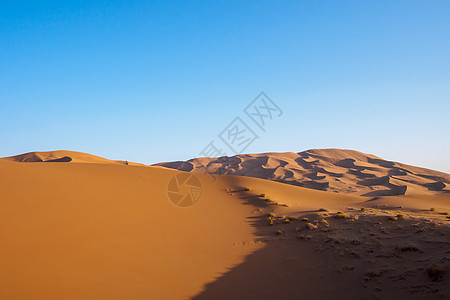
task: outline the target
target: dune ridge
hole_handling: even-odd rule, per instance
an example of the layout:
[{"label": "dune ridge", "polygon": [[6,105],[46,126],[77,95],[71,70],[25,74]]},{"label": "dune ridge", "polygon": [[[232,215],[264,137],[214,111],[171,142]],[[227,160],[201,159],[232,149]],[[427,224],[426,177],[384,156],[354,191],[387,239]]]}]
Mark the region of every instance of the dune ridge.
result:
[{"label": "dune ridge", "polygon": [[388,161],[373,155],[352,150],[334,149],[313,149],[297,153],[290,152],[280,153],[245,154],[228,157],[210,158],[196,158],[186,161],[160,163],[156,165],[188,172],[246,176],[260,178],[313,189],[339,193],[365,196],[369,197],[411,194],[426,194],[449,193],[450,175],[445,173],[392,161]]},{"label": "dune ridge", "polygon": [[111,160],[98,156],[80,152],[63,150],[55,150],[57,151],[30,152],[18,155],[8,157],[0,158],[0,159],[5,160],[16,162],[28,163],[39,162],[63,162],[86,163],[116,164],[133,165],[139,165],[144,166],[144,164],[130,162],[126,161],[116,160]]}]

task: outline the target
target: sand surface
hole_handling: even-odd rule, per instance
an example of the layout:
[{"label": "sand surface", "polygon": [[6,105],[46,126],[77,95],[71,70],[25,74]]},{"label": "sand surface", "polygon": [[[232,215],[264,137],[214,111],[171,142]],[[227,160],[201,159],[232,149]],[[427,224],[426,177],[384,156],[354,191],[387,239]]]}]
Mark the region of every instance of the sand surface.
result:
[{"label": "sand surface", "polygon": [[[249,299],[298,298],[327,299],[331,296],[338,299],[445,299],[450,297],[450,220],[446,213],[450,212],[450,195],[438,192],[384,197],[364,197],[350,193],[337,193],[322,191],[251,177],[196,174],[159,167],[128,165],[113,161],[95,160],[90,155],[67,153],[41,153],[40,162],[26,163],[14,158],[0,159],[0,264],[0,299]],[[201,196],[192,207],[177,207],[168,198],[168,183],[179,174],[196,177],[201,184]],[[71,161],[47,162],[65,156],[71,157]],[[190,193],[181,188],[179,193]]]}]

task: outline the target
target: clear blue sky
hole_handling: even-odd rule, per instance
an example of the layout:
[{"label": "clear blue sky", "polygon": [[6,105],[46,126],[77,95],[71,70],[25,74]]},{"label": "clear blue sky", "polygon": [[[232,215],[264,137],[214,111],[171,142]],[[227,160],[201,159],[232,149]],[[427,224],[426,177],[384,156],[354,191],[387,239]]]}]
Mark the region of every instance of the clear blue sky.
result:
[{"label": "clear blue sky", "polygon": [[388,159],[450,172],[450,140],[448,135],[450,126],[450,1],[0,1],[0,157],[24,152],[63,149],[86,152],[110,158],[149,163],[193,158],[238,115],[245,121],[244,107],[263,90],[285,111],[282,116],[271,123],[266,132],[255,130],[259,137],[245,152],[291,151],[296,152],[312,148],[342,148],[359,150]]}]

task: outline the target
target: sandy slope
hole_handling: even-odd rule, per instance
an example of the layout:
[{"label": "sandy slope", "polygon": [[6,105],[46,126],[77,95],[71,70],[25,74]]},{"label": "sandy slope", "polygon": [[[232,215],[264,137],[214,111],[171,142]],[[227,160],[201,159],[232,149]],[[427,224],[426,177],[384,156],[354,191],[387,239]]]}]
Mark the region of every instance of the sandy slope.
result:
[{"label": "sandy slope", "polygon": [[378,196],[412,194],[433,194],[445,192],[449,192],[450,178],[449,174],[417,167],[395,162],[387,161],[373,155],[350,150],[332,149],[317,149],[294,153],[290,152],[284,153],[271,153],[238,155],[231,157],[209,158],[196,158],[185,162],[181,161],[156,164],[158,165],[190,172],[247,176],[266,179],[314,189],[349,194],[373,197]]},{"label": "sandy slope", "polygon": [[178,172],[156,167],[138,167],[109,164],[57,163],[38,163],[28,164],[0,161],[0,236],[2,243],[0,250],[0,299],[150,299],[181,299],[198,293],[204,283],[213,280],[214,276],[241,261],[254,247],[233,247],[234,243],[254,240],[252,227],[245,222],[251,208],[236,201],[224,201],[227,197],[221,194],[214,185],[203,179],[203,200],[190,209],[181,209],[169,202],[166,193],[167,182]]},{"label": "sandy slope", "polygon": [[[332,295],[337,299],[438,299],[450,296],[449,272],[450,262],[449,219],[442,213],[450,211],[450,195],[401,196],[372,198],[320,191],[249,177],[194,174],[202,184],[201,198],[193,207],[181,208],[171,203],[167,196],[167,186],[173,177],[182,172],[158,167],[129,166],[116,163],[49,163],[43,162],[23,163],[2,159],[0,163],[0,258],[0,299],[240,299],[301,298],[325,299]],[[427,269],[434,264],[446,272],[434,282],[427,274]],[[343,211],[349,218],[334,219],[336,211]],[[387,216],[395,216],[400,211],[404,217],[391,222]],[[284,221],[289,215],[299,218],[289,223]],[[267,220],[269,212],[275,215]],[[309,218],[308,222],[300,220],[304,217]]]}]

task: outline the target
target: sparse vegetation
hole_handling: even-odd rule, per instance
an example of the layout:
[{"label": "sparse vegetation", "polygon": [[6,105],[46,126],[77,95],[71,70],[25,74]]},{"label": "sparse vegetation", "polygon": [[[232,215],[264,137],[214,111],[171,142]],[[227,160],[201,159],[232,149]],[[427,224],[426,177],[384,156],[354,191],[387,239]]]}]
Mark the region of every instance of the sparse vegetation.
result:
[{"label": "sparse vegetation", "polygon": [[278,235],[282,235],[285,233],[281,230],[277,230],[276,233]]},{"label": "sparse vegetation", "polygon": [[344,219],[348,217],[341,211],[338,211],[335,216],[335,218],[340,219]]},{"label": "sparse vegetation", "polygon": [[399,218],[404,218],[404,214],[400,213],[397,213],[396,217]]},{"label": "sparse vegetation", "polygon": [[366,211],[366,208],[362,207],[360,210],[363,212]]},{"label": "sparse vegetation", "polygon": [[391,221],[397,221],[398,219],[398,217],[394,216],[390,216],[387,218]]},{"label": "sparse vegetation", "polygon": [[301,221],[306,222],[310,221],[309,220],[309,219],[305,217],[301,219]]},{"label": "sparse vegetation", "polygon": [[397,250],[400,250],[402,252],[418,252],[420,251],[417,247],[413,246],[404,246],[402,247],[397,247]]},{"label": "sparse vegetation", "polygon": [[318,226],[311,223],[306,223],[305,227],[306,225],[306,229],[307,228],[311,230],[314,230],[318,228]]},{"label": "sparse vegetation", "polygon": [[360,257],[359,253],[358,253],[354,250],[350,250],[349,254],[353,257],[355,258],[359,258]]},{"label": "sparse vegetation", "polygon": [[291,222],[292,221],[288,218],[287,218],[283,220],[284,221],[282,222],[287,224]]},{"label": "sparse vegetation", "polygon": [[274,224],[273,220],[271,218],[268,222],[269,227],[270,226],[273,226]]},{"label": "sparse vegetation", "polygon": [[286,219],[290,219],[288,220],[293,221],[298,220],[298,218],[293,216],[290,216]]},{"label": "sparse vegetation", "polygon": [[326,221],[328,220],[322,219],[323,220],[319,221],[327,227],[329,226],[329,223]]},{"label": "sparse vegetation", "polygon": [[306,235],[306,236],[303,234],[301,234],[297,236],[297,238],[305,240],[309,240],[313,238],[312,237],[311,235]]},{"label": "sparse vegetation", "polygon": [[434,264],[428,268],[427,271],[428,276],[430,277],[433,282],[441,280],[445,271],[442,267],[437,266]]},{"label": "sparse vegetation", "polygon": [[275,217],[274,213],[270,213],[269,212],[268,217],[273,218],[271,217]]}]

